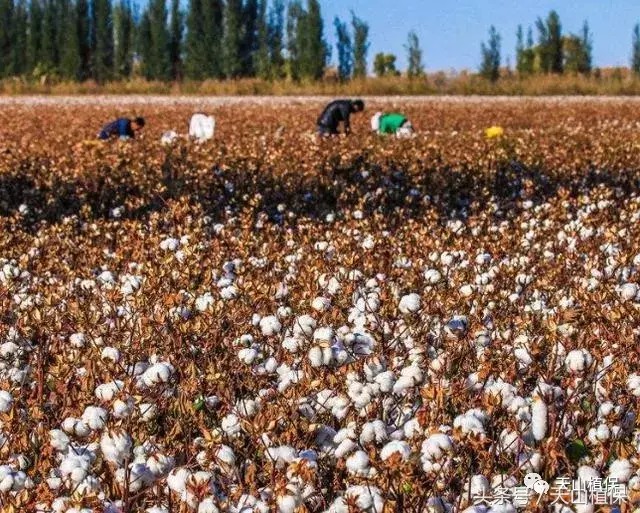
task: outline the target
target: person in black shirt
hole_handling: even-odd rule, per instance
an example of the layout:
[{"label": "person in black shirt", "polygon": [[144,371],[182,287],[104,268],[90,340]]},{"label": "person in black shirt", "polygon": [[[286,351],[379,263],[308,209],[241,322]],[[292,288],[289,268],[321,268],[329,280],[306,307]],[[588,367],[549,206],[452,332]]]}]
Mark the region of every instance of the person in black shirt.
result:
[{"label": "person in black shirt", "polygon": [[350,134],[350,114],[364,111],[364,101],[359,100],[335,100],[328,104],[323,111],[317,121],[317,130],[320,135],[337,135],[340,122],[344,123],[344,134]]}]

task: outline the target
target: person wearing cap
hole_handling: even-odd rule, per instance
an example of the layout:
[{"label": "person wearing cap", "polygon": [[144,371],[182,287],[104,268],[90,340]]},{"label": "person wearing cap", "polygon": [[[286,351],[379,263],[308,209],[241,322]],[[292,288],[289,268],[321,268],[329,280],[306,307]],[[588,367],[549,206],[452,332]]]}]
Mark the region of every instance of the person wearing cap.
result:
[{"label": "person wearing cap", "polygon": [[386,113],[378,112],[371,118],[371,127],[373,131],[379,134],[394,134],[399,137],[406,137],[411,135],[414,131],[411,121],[405,116],[399,113]]},{"label": "person wearing cap", "polygon": [[350,114],[364,111],[364,101],[359,100],[337,100],[333,101],[326,106],[317,120],[317,130],[320,135],[338,135],[338,128],[341,122],[344,127],[344,133],[348,135],[350,132]]},{"label": "person wearing cap", "polygon": [[111,138],[116,137],[123,139],[135,137],[135,133],[141,130],[145,125],[145,120],[141,117],[137,117],[133,119],[123,118],[119,118],[106,124],[102,129],[98,135],[98,139],[103,140],[107,140]]}]

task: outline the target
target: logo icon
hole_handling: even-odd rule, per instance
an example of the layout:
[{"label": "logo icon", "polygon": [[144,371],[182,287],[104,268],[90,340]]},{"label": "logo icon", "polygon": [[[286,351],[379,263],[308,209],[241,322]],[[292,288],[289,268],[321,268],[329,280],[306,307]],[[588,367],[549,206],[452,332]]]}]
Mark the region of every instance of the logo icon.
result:
[{"label": "logo icon", "polygon": [[546,481],[544,481],[540,475],[536,473],[528,473],[524,479],[524,483],[526,487],[530,490],[532,490],[538,494],[538,498],[537,503],[539,503],[542,496],[549,492],[550,486]]}]

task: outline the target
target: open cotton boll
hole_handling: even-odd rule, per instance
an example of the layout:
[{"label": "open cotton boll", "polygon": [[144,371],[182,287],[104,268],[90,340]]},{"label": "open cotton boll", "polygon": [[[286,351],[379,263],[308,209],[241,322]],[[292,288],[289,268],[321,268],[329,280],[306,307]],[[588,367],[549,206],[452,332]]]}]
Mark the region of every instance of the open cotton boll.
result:
[{"label": "open cotton boll", "polygon": [[63,431],[58,429],[54,429],[49,431],[50,441],[50,445],[56,450],[60,452],[65,452],[69,446],[70,440],[66,433]]},{"label": "open cotton boll", "polygon": [[308,315],[303,315],[296,317],[294,322],[293,331],[294,335],[310,337],[313,333],[316,327],[316,322],[314,318]]},{"label": "open cotton boll", "polygon": [[14,401],[12,395],[8,392],[4,390],[0,390],[0,412],[5,413],[11,410]]},{"label": "open cotton boll", "polygon": [[203,500],[199,503],[197,513],[219,513],[219,510],[216,505],[213,498],[209,497]]},{"label": "open cotton boll", "polygon": [[229,414],[222,419],[221,424],[221,428],[227,436],[232,437],[239,435],[242,430],[239,417],[234,414]]},{"label": "open cotton boll", "polygon": [[173,468],[174,462],[173,458],[160,453],[155,453],[148,457],[145,463],[149,470],[155,477],[159,477],[163,476]]},{"label": "open cotton boll", "polygon": [[403,462],[409,459],[411,452],[411,448],[406,442],[397,440],[392,441],[387,443],[382,449],[380,454],[380,458],[385,461],[394,455],[399,455]]},{"label": "open cotton boll", "polygon": [[336,448],[334,453],[337,458],[342,458],[353,451],[357,446],[357,444],[353,440],[349,439],[345,439],[340,442]]},{"label": "open cotton boll", "polygon": [[331,307],[331,299],[324,297],[317,297],[311,302],[311,307],[315,310],[319,312],[324,312],[328,311]]},{"label": "open cotton boll", "polygon": [[21,491],[25,486],[27,478],[26,474],[21,471],[15,471],[6,465],[0,465],[0,491],[5,493],[10,491],[17,492]]},{"label": "open cotton boll", "polygon": [[59,467],[60,475],[67,484],[70,482],[76,485],[83,481],[87,476],[89,472],[91,464],[91,461],[89,457],[85,455],[79,455],[71,452],[61,460]]},{"label": "open cotton boll", "polygon": [[631,463],[626,459],[615,459],[610,465],[608,474],[609,478],[613,478],[617,479],[621,483],[626,483],[630,478],[634,472],[634,469]]},{"label": "open cotton boll", "polygon": [[470,480],[466,482],[464,492],[465,495],[473,497],[480,496],[486,496],[490,491],[491,486],[488,480],[485,476],[481,475],[473,475]]},{"label": "open cotton boll", "polygon": [[365,445],[372,442],[379,443],[386,441],[388,438],[387,428],[383,421],[380,420],[364,423],[359,439],[361,444]]},{"label": "open cotton boll", "polygon": [[384,500],[378,488],[366,485],[358,485],[354,486],[350,486],[345,492],[345,498],[356,498],[356,506],[361,510],[368,513],[378,513],[384,511]]},{"label": "open cotton boll", "polygon": [[85,347],[84,346],[86,342],[86,338],[84,334],[82,333],[74,333],[69,337],[69,341],[72,347],[79,348]]},{"label": "open cotton boll", "polygon": [[93,430],[99,430],[104,427],[108,417],[107,411],[100,407],[88,406],[84,411],[81,417],[82,421]]},{"label": "open cotton boll", "polygon": [[517,458],[518,467],[519,466],[523,472],[538,472],[541,470],[543,461],[541,456],[539,452],[534,452],[529,454],[523,453],[519,454]]},{"label": "open cotton boll", "polygon": [[113,432],[104,432],[100,440],[100,448],[105,459],[108,461],[117,465],[121,465],[127,458],[130,455],[132,447],[132,440],[126,432],[122,431],[117,431]]},{"label": "open cotton boll", "polygon": [[169,513],[167,508],[159,506],[154,506],[147,508],[144,513]]},{"label": "open cotton boll", "polygon": [[487,415],[479,409],[471,409],[465,413],[456,417],[454,420],[454,427],[461,429],[463,433],[469,434],[480,435],[486,434],[484,425],[488,419]]},{"label": "open cotton boll", "polygon": [[264,317],[259,321],[259,325],[263,336],[274,336],[281,332],[282,326],[277,316],[272,315]]},{"label": "open cotton boll", "polygon": [[354,475],[361,476],[367,476],[369,473],[369,464],[370,462],[369,457],[366,452],[360,450],[356,452],[352,455],[346,460],[346,466],[349,472]]},{"label": "open cotton boll", "polygon": [[584,349],[577,349],[569,352],[565,359],[565,365],[567,369],[574,373],[581,373],[587,370],[591,366],[592,362],[592,358],[589,352]]},{"label": "open cotton boll", "polygon": [[158,413],[158,410],[156,405],[152,403],[141,403],[138,407],[140,414],[140,420],[143,422],[150,422],[156,418]]},{"label": "open cotton boll", "polygon": [[402,297],[398,307],[401,313],[406,314],[411,314],[419,311],[421,304],[421,299],[419,295],[415,293],[411,293]]},{"label": "open cotton boll", "polygon": [[618,291],[623,300],[628,301],[637,299],[640,294],[640,288],[637,284],[633,283],[625,283],[619,287]]},{"label": "open cotton boll", "polygon": [[544,439],[547,432],[548,413],[546,404],[540,397],[535,397],[531,407],[531,426],[533,435],[536,441],[540,441]]},{"label": "open cotton boll", "polygon": [[201,312],[205,311],[214,304],[214,299],[211,293],[208,292],[196,298],[195,305],[197,310]]},{"label": "open cotton boll", "polygon": [[636,374],[631,374],[627,380],[627,387],[630,392],[636,397],[640,397],[640,375]]},{"label": "open cotton boll", "polygon": [[180,240],[179,240],[175,238],[169,238],[171,237],[164,239],[160,244],[160,248],[165,251],[173,251],[177,250],[180,245]]},{"label": "open cotton boll", "polygon": [[429,473],[438,472],[445,468],[449,467],[451,463],[451,457],[454,451],[454,443],[452,438],[443,433],[436,433],[431,435],[422,443],[421,450],[421,460],[424,471]]},{"label": "open cotton boll", "polygon": [[119,350],[113,347],[109,347],[102,348],[101,355],[102,360],[108,360],[114,363],[118,363],[120,359],[120,354]]},{"label": "open cotton boll", "polygon": [[142,375],[141,378],[142,383],[148,387],[152,387],[156,385],[169,382],[174,372],[174,368],[169,362],[158,362],[149,367]]}]

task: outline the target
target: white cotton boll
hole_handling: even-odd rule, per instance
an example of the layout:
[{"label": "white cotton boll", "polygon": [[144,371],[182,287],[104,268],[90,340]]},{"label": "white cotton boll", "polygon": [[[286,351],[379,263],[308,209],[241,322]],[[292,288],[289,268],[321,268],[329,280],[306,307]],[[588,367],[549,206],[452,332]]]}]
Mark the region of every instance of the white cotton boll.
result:
[{"label": "white cotton boll", "polygon": [[111,382],[102,384],[97,386],[94,393],[96,397],[102,401],[107,402],[111,401],[123,388],[125,384],[121,381],[117,380]]},{"label": "white cotton boll", "polygon": [[286,337],[282,342],[283,348],[293,354],[297,353],[300,348],[302,344],[301,341],[294,337]]},{"label": "white cotton boll", "polygon": [[622,298],[626,301],[632,300],[636,299],[640,291],[640,289],[638,285],[634,283],[626,283],[619,287],[619,293]]},{"label": "white cotton boll", "polygon": [[626,459],[617,459],[611,463],[609,469],[609,474],[608,474],[610,478],[615,478],[621,483],[626,483],[630,478],[634,472],[634,469],[631,463]]},{"label": "white cotton boll", "polygon": [[236,459],[233,450],[229,446],[222,444],[216,452],[216,458],[223,463],[230,467],[234,467]]},{"label": "white cotton boll", "polygon": [[119,362],[120,358],[120,353],[117,348],[111,347],[104,347],[101,352],[101,357],[103,360],[107,360],[111,361],[115,363]]},{"label": "white cotton boll", "polygon": [[240,434],[241,430],[240,419],[234,414],[229,414],[222,419],[221,423],[221,427],[225,434],[230,437],[234,437]]},{"label": "white cotton boll", "polygon": [[389,393],[393,388],[395,381],[395,374],[391,371],[380,372],[374,379],[374,382],[379,385],[381,393]]},{"label": "white cotton boll", "polygon": [[308,315],[301,315],[296,318],[294,322],[293,331],[294,335],[302,335],[310,337],[315,329],[317,324],[314,318]]},{"label": "white cotton boll", "polygon": [[163,454],[157,453],[152,455],[147,459],[145,463],[151,473],[156,477],[160,477],[165,475],[172,468],[174,464],[174,459],[171,457]]},{"label": "white cotton boll", "polygon": [[422,443],[421,450],[421,460],[424,472],[438,472],[442,469],[450,465],[450,457],[453,453],[454,449],[453,439],[447,435],[442,433],[436,433],[431,435]]},{"label": "white cotton boll", "polygon": [[427,269],[424,273],[424,277],[426,281],[429,285],[434,285],[440,282],[442,278],[442,276],[440,272],[436,269]]},{"label": "white cotton boll", "polygon": [[465,490],[465,495],[473,497],[484,495],[488,494],[490,490],[490,484],[488,480],[485,476],[481,475],[475,475],[466,483]]},{"label": "white cotton boll", "polygon": [[108,417],[107,411],[100,407],[88,406],[84,411],[81,417],[82,421],[93,430],[99,430],[104,427]]},{"label": "white cotton boll", "polygon": [[258,413],[259,409],[259,405],[256,401],[249,399],[244,399],[236,402],[236,408],[240,415],[244,417],[253,417]]},{"label": "white cotton boll", "polygon": [[69,446],[70,440],[66,433],[60,429],[49,430],[50,441],[50,445],[56,450],[60,452],[65,452]]},{"label": "white cotton boll", "polygon": [[380,458],[385,461],[391,457],[396,454],[399,455],[403,462],[409,459],[411,452],[410,446],[404,441],[393,440],[393,441],[387,443],[383,448],[380,454]]},{"label": "white cotton boll", "polygon": [[148,387],[152,387],[156,385],[169,382],[174,372],[174,368],[169,362],[159,362],[154,364],[150,367],[142,374],[141,379],[142,383]]},{"label": "white cotton boll", "polygon": [[421,303],[421,299],[419,295],[415,293],[411,293],[402,297],[398,307],[401,313],[406,314],[411,314],[416,312],[420,309]]},{"label": "white cotton boll", "polygon": [[128,401],[123,401],[117,398],[112,405],[113,417],[120,419],[128,418],[133,412],[134,408],[134,404],[132,400]]},{"label": "white cotton boll", "polygon": [[380,443],[385,441],[388,439],[388,435],[386,425],[381,420],[375,420],[377,421],[368,422],[363,425],[360,437],[359,439],[361,444],[365,445],[365,444],[373,442]]},{"label": "white cotton boll", "polygon": [[630,392],[636,397],[640,397],[640,375],[636,374],[631,374],[627,380],[627,387]]},{"label": "white cotton boll", "polygon": [[131,439],[127,433],[122,431],[118,432],[104,432],[100,441],[100,447],[104,457],[108,461],[117,465],[121,465],[131,453],[132,445]]},{"label": "white cotton boll", "polygon": [[69,337],[69,341],[72,347],[79,348],[80,348],[84,347],[86,340],[86,338],[84,334],[80,333],[74,333]]},{"label": "white cotton boll", "polygon": [[346,466],[350,473],[356,475],[367,475],[369,468],[369,458],[366,452],[360,450],[355,453],[346,460]]},{"label": "white cotton boll", "polygon": [[365,239],[362,244],[362,247],[366,250],[370,250],[374,248],[375,246],[375,239],[370,235],[368,235]]},{"label": "white cotton boll", "polygon": [[313,338],[314,342],[321,344],[327,344],[332,342],[334,338],[334,330],[329,327],[320,327],[313,332]]},{"label": "white cotton boll", "polygon": [[197,513],[219,513],[219,510],[215,504],[214,499],[210,498],[206,498],[199,503]]},{"label": "white cotton boll", "polygon": [[536,441],[540,441],[545,438],[547,431],[547,417],[548,415],[546,403],[540,398],[536,397],[533,402],[531,408],[531,412],[532,416],[531,421],[531,426],[533,435]]},{"label": "white cotton boll", "polygon": [[180,245],[180,241],[178,239],[174,238],[167,238],[160,242],[160,248],[165,251],[173,251],[177,250]]},{"label": "white cotton boll", "polygon": [[336,448],[334,453],[337,458],[342,458],[351,453],[358,445],[352,440],[347,438],[347,439],[341,441]]},{"label": "white cotton boll", "polygon": [[156,418],[158,413],[157,406],[152,403],[142,403],[138,406],[140,414],[140,420],[143,422],[150,422]]},{"label": "white cotton boll", "polygon": [[488,419],[487,415],[479,409],[472,409],[461,415],[457,416],[454,420],[454,427],[462,430],[462,432],[468,434],[481,435],[485,433],[485,429],[484,425]]},{"label": "white cotton boll", "polygon": [[379,489],[375,487],[367,485],[360,485],[356,486],[352,486],[347,489],[345,493],[345,497],[350,498],[356,498],[356,506],[361,510],[370,513],[379,513],[384,511],[384,500],[381,495]]},{"label": "white cotton boll", "polygon": [[310,348],[308,354],[308,358],[311,363],[311,367],[319,367],[323,365],[323,355],[322,348],[318,346],[314,346]]},{"label": "white cotton boll", "polygon": [[567,369],[574,373],[580,373],[585,371],[591,366],[592,362],[592,358],[589,352],[584,349],[577,349],[569,352],[565,359],[565,365]]},{"label": "white cotton boll", "polygon": [[461,286],[459,290],[460,294],[464,297],[469,297],[473,295],[474,291],[474,286],[469,284],[464,284],[466,285]]},{"label": "white cotton boll", "polygon": [[231,285],[226,287],[225,287],[220,290],[220,295],[222,299],[227,300],[231,300],[237,298],[239,294],[239,291],[235,285]]},{"label": "white cotton boll", "polygon": [[214,299],[211,293],[208,292],[196,298],[195,305],[197,310],[201,312],[205,311],[214,304]]},{"label": "white cotton boll", "polygon": [[541,455],[537,452],[528,454],[522,453],[518,455],[517,461],[519,466],[523,472],[538,472],[541,470],[543,461]]},{"label": "white cotton boll", "polygon": [[259,353],[257,349],[253,348],[247,348],[241,349],[238,353],[238,357],[244,364],[250,365],[254,363],[258,357]]},{"label": "white cotton boll", "polygon": [[296,498],[290,495],[280,496],[277,499],[278,509],[279,513],[294,513],[297,506]]},{"label": "white cotton boll", "polygon": [[11,410],[14,401],[12,395],[8,392],[4,390],[0,390],[0,412],[5,413]]},{"label": "white cotton boll", "polygon": [[264,317],[260,320],[259,325],[263,336],[273,336],[278,334],[281,330],[282,326],[279,320],[276,316],[271,315],[271,316]]},{"label": "white cotton boll", "polygon": [[184,493],[186,489],[187,481],[191,479],[192,474],[187,469],[183,467],[179,467],[172,470],[167,477],[166,482],[169,489],[180,495]]},{"label": "white cotton boll", "polygon": [[147,508],[145,511],[145,513],[168,513],[168,512],[167,508],[158,506],[154,506]]},{"label": "white cotton boll", "polygon": [[311,307],[315,310],[319,312],[324,312],[328,311],[331,307],[331,299],[324,297],[317,297],[311,302]]}]

